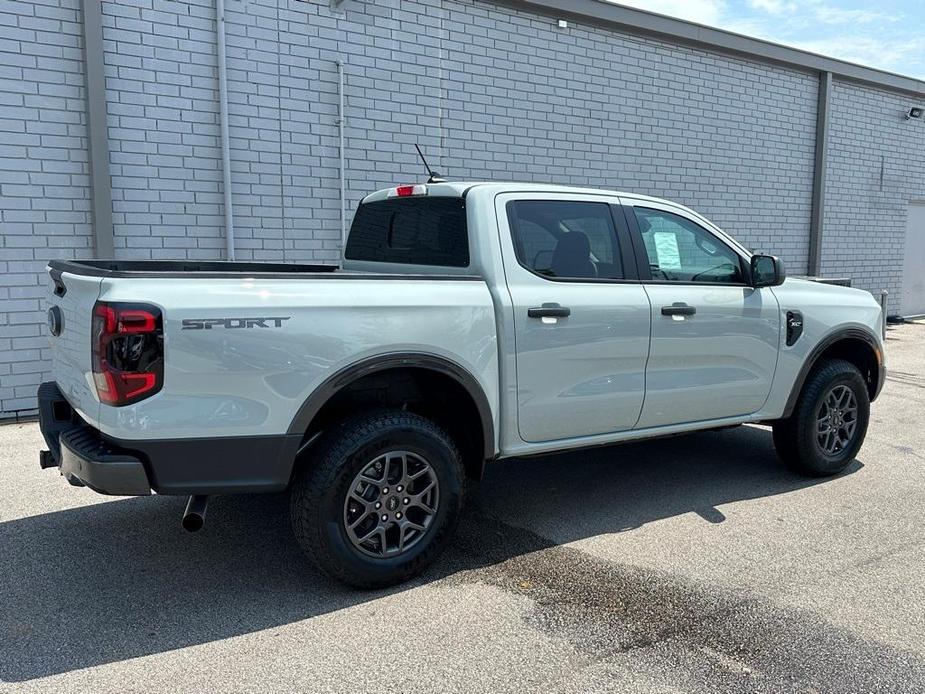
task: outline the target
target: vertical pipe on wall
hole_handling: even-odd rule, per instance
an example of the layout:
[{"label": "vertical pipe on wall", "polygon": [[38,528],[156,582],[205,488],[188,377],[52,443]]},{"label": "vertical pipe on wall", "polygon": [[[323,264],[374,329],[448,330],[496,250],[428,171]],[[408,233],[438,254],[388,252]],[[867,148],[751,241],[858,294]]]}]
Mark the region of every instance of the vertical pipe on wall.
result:
[{"label": "vertical pipe on wall", "polygon": [[817,276],[821,274],[821,256],[824,221],[826,170],[828,159],[829,116],[832,90],[832,72],[820,72],[819,78],[814,169],[808,263],[808,275]]},{"label": "vertical pipe on wall", "polygon": [[94,243],[94,253],[97,258],[114,258],[114,239],[110,169],[110,156],[107,120],[107,107],[104,66],[101,0],[83,0],[82,4],[86,113],[91,185],[92,228]]},{"label": "vertical pipe on wall", "polygon": [[886,290],[881,290],[880,295],[880,304],[882,312],[881,318],[882,322],[881,328],[882,334],[882,339],[886,340],[887,324],[888,298],[889,292]]},{"label": "vertical pipe on wall", "polygon": [[226,260],[235,260],[234,241],[234,232],[231,179],[230,144],[228,115],[226,56],[225,33],[225,7],[224,0],[216,0],[216,26],[218,81],[219,85],[220,129],[225,226],[226,252]]},{"label": "vertical pipe on wall", "polygon": [[345,105],[345,95],[344,64],[341,59],[336,59],[336,63],[338,75],[338,91],[339,101],[337,122],[339,131],[339,142],[340,212],[342,250],[345,247],[347,237],[346,218],[346,185],[345,150],[345,128],[346,124]]}]

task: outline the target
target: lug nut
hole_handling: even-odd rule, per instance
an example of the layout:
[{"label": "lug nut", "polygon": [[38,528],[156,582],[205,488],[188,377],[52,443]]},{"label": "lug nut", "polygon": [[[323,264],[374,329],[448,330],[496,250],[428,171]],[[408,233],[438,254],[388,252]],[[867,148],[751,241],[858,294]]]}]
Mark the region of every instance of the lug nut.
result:
[{"label": "lug nut", "polygon": [[389,491],[388,487],[385,487],[381,489],[383,494],[388,494],[389,492]]},{"label": "lug nut", "polygon": [[403,491],[403,487],[402,485],[398,485],[396,489],[397,492],[401,492]]},{"label": "lug nut", "polygon": [[375,507],[375,509],[377,509],[381,508],[381,504],[380,502],[376,502]]},{"label": "lug nut", "polygon": [[388,520],[388,516],[387,514],[383,514],[381,517],[381,519],[384,523],[385,522]]},{"label": "lug nut", "polygon": [[408,498],[404,498],[403,503],[407,505],[408,504],[410,503],[410,499]]},{"label": "lug nut", "polygon": [[401,512],[397,512],[396,514],[396,518],[399,519],[403,518],[402,517],[402,513]]}]

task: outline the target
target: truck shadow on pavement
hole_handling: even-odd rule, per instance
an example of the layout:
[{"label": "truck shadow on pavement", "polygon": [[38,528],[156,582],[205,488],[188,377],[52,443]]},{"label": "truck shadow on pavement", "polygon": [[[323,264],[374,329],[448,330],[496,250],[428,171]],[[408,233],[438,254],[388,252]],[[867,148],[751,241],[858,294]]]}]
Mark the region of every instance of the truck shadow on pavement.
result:
[{"label": "truck shadow on pavement", "polygon": [[[562,551],[558,544],[578,539],[629,530],[659,519],[695,512],[709,522],[722,522],[721,504],[791,492],[822,482],[789,474],[776,460],[767,429],[742,427],[734,430],[701,433],[663,440],[539,458],[513,460],[494,464],[472,494],[455,544],[427,574],[408,585],[385,591],[362,593],[336,586],[319,575],[305,562],[289,532],[285,495],[215,498],[203,531],[193,536],[182,531],[179,522],[186,499],[147,497],[108,501],[98,496],[99,503],[0,523],[0,601],[0,681],[18,682],[218,640],[287,624],[437,581],[451,585],[461,577],[534,553]],[[863,467],[856,461],[845,475]]]}]

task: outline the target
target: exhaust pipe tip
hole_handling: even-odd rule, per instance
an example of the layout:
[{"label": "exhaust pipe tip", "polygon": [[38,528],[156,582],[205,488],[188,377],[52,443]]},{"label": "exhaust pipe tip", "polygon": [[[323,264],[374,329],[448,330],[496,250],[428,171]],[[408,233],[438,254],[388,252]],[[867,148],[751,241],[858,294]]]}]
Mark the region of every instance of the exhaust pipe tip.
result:
[{"label": "exhaust pipe tip", "polygon": [[184,530],[192,533],[201,530],[204,525],[204,517],[195,513],[188,513],[183,516],[181,523]]},{"label": "exhaust pipe tip", "polygon": [[192,495],[189,498],[181,523],[182,527],[189,532],[197,532],[203,528],[209,499],[207,495]]}]

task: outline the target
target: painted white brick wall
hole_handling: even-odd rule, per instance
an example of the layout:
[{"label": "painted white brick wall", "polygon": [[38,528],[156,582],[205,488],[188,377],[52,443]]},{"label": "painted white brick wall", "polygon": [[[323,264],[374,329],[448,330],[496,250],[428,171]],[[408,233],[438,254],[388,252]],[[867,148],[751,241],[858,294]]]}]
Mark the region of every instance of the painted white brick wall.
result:
[{"label": "painted white brick wall", "polygon": [[453,175],[461,164],[467,176],[559,181],[642,192],[677,200],[698,209],[750,246],[781,255],[794,271],[805,271],[812,186],[816,79],[804,74],[604,30],[571,25],[567,31],[558,30],[554,20],[470,5],[470,11],[452,12],[447,25],[449,46],[445,87],[448,96],[443,124],[448,134],[448,168]]},{"label": "painted white brick wall", "polygon": [[[241,259],[336,262],[340,244],[336,58],[345,60],[347,77],[347,184],[350,210],[368,191],[424,177],[413,145],[420,142],[436,170],[457,179],[529,180],[598,186],[664,196],[697,208],[753,248],[781,255],[795,274],[807,270],[817,79],[801,72],[576,23],[561,31],[554,20],[479,0],[349,0],[347,13],[331,13],[327,0],[226,0],[230,127],[237,256]],[[0,270],[0,414],[34,407],[34,389],[48,370],[43,307],[45,259],[92,254],[79,0],[0,0],[0,88],[4,93],[0,114],[0,220]],[[116,257],[221,259],[224,249],[213,0],[103,0],[103,38]],[[897,115],[907,100],[890,92],[836,84],[823,272],[853,275],[858,286],[897,293],[905,203],[922,177],[922,139]],[[869,250],[872,222],[882,243]],[[880,155],[885,159],[884,190],[879,190]]]},{"label": "painted white brick wall", "polygon": [[[230,122],[237,257],[336,263],[339,250],[336,57],[347,62],[347,153],[350,206],[372,189],[422,177],[413,144],[418,141],[441,171],[455,178],[537,180],[610,187],[664,196],[695,206],[750,245],[782,255],[794,271],[806,270],[817,83],[814,76],[576,24],[562,32],[553,21],[488,3],[445,0],[354,2],[346,14],[331,13],[326,2],[279,2],[275,0],[227,0],[227,30]],[[104,2],[107,82],[117,256],[219,258],[223,251],[212,1],[156,2],[142,0],[131,5]]]},{"label": "painted white brick wall", "polygon": [[836,82],[833,95],[827,176],[825,232],[823,237],[822,268],[824,274],[851,276],[854,286],[879,294],[884,288],[889,292],[888,313],[899,312],[905,238],[909,201],[925,199],[925,123],[921,120],[905,120],[903,116],[916,101],[908,97],[880,89]]},{"label": "painted white brick wall", "polygon": [[23,0],[1,0],[0,5],[0,415],[35,408],[36,385],[49,377],[48,344],[45,334],[45,266],[48,258],[85,258],[91,255],[91,218],[79,0],[56,0],[46,3]]},{"label": "painted white brick wall", "polygon": [[[323,2],[280,5],[273,0],[229,4],[235,54],[229,57],[233,113],[245,126],[233,122],[236,214],[243,245],[254,248],[253,256],[306,260],[335,260],[338,236],[336,173],[336,57],[347,61],[348,173],[351,206],[369,190],[422,176],[413,143],[420,142],[438,169],[454,178],[539,180],[636,190],[669,197],[697,207],[751,245],[782,255],[796,272],[806,270],[817,81],[812,76],[580,25],[561,32],[553,21],[487,3],[439,1],[358,3],[344,16],[332,15]],[[309,239],[315,242],[311,254],[301,247]],[[263,108],[264,121],[250,114]]]},{"label": "painted white brick wall", "polygon": [[165,259],[176,258],[203,259],[219,258],[224,247],[217,93],[214,0],[135,0],[131,3],[103,2],[103,35],[112,187],[115,252],[117,258]]}]

